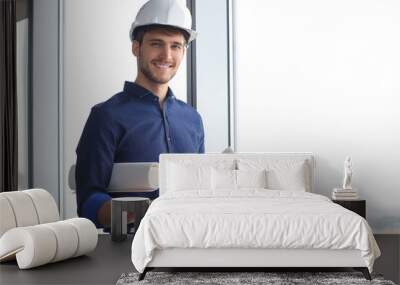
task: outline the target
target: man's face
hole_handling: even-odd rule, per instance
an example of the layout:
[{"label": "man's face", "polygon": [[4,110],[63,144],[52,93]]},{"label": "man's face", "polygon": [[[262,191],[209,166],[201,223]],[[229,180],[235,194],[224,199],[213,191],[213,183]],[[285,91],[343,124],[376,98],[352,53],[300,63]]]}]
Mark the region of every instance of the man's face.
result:
[{"label": "man's face", "polygon": [[169,32],[159,29],[161,30],[153,30],[145,33],[145,34],[141,45],[138,41],[134,41],[132,47],[134,55],[137,56],[139,72],[143,74],[149,81],[160,84],[164,84],[170,81],[176,73],[185,53],[185,40],[183,35],[179,32]]}]

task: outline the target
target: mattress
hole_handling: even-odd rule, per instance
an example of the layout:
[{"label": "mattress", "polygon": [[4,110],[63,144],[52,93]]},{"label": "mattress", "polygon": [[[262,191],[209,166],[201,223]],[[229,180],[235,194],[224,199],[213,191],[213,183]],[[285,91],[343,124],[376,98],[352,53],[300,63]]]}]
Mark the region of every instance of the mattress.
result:
[{"label": "mattress", "polygon": [[380,252],[369,226],[364,218],[332,202],[326,197],[316,194],[298,191],[255,189],[242,189],[238,191],[231,191],[227,189],[224,191],[212,192],[193,190],[166,193],[154,201],[139,226],[132,244],[132,261],[136,269],[141,273],[152,260],[156,250],[179,248],[180,249],[237,249],[241,248],[250,249],[321,249],[344,250],[359,250],[366,266],[372,271],[374,260],[379,256]]}]

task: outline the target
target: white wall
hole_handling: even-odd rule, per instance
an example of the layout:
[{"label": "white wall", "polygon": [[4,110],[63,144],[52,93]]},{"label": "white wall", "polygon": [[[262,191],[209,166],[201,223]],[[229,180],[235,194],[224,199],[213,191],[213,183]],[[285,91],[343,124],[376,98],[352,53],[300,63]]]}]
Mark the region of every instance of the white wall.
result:
[{"label": "white wall", "polygon": [[17,89],[18,120],[18,189],[22,190],[28,188],[28,176],[29,174],[28,169],[29,165],[28,158],[28,61],[28,46],[29,48],[28,39],[29,19],[24,19],[16,23],[16,45]]},{"label": "white wall", "polygon": [[285,152],[313,151],[317,157],[317,192],[329,196],[332,188],[341,185],[344,157],[350,154],[353,158],[355,171],[353,186],[358,188],[362,198],[367,199],[367,218],[375,233],[400,232],[400,181],[399,176],[400,148],[400,2],[392,0],[346,0],[330,1],[308,0],[303,1],[289,0],[275,1],[249,0],[236,2],[237,26],[237,121],[238,151]]},{"label": "white wall", "polygon": [[[68,186],[68,170],[76,161],[75,150],[88,115],[92,106],[106,100],[113,95],[121,91],[125,80],[134,81],[136,74],[136,58],[132,55],[129,34],[130,26],[135,17],[138,10],[146,0],[120,0],[116,1],[102,0],[64,0],[63,47],[63,79],[64,117],[63,124],[64,132],[63,136],[64,150],[64,205],[65,217],[71,217],[76,216],[76,201],[75,194],[71,192]],[[186,61],[184,61],[170,85],[177,97],[186,102]]]}]

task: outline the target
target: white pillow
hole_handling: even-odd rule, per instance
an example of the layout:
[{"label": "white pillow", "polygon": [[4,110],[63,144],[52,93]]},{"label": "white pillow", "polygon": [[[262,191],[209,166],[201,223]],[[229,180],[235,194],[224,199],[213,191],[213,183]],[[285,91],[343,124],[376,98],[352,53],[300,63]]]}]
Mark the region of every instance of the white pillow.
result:
[{"label": "white pillow", "polygon": [[228,169],[220,169],[212,168],[211,173],[211,178],[212,184],[211,188],[214,190],[223,189],[236,190],[236,183],[237,185],[236,178],[236,170]]},{"label": "white pillow", "polygon": [[307,160],[289,159],[262,159],[257,158],[253,159],[238,159],[238,168],[241,170],[253,171],[267,169],[267,189],[280,190],[305,191],[310,191],[311,189],[310,172],[309,165]]},{"label": "white pillow", "polygon": [[211,189],[211,167],[205,166],[186,164],[169,163],[167,171],[168,175],[167,180],[167,191],[181,191],[197,189]]},{"label": "white pillow", "polygon": [[268,188],[267,185],[267,173],[266,169],[262,169],[264,170],[236,170],[237,179],[237,188]]},{"label": "white pillow", "polygon": [[8,230],[0,239],[0,261],[16,259],[20,269],[26,269],[82,255],[94,250],[98,241],[98,232],[95,226],[90,220],[83,218],[75,218],[67,220],[25,227],[19,227]]},{"label": "white pillow", "polygon": [[59,220],[59,215],[58,208],[53,198],[50,193],[43,189],[27,189],[29,190],[4,192],[0,193],[0,237],[8,230],[15,227],[28,226],[45,223],[54,222]]},{"label": "white pillow", "polygon": [[267,181],[266,170],[238,170],[222,169],[218,169],[212,168],[211,173],[212,189],[215,190],[222,189],[237,190],[241,188],[267,188]]},{"label": "white pillow", "polygon": [[267,172],[268,187],[269,189],[280,190],[305,191],[307,191],[307,187],[305,171],[305,167],[304,163],[295,165],[290,168],[279,168],[273,169]]}]

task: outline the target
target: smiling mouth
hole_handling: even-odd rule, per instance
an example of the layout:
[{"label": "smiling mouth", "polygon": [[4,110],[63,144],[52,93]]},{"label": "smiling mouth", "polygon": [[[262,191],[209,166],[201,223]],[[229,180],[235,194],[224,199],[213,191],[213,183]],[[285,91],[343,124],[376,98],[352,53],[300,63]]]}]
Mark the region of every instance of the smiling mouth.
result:
[{"label": "smiling mouth", "polygon": [[172,66],[171,64],[161,63],[153,63],[156,68],[161,69],[165,69],[163,70],[171,68]]}]

